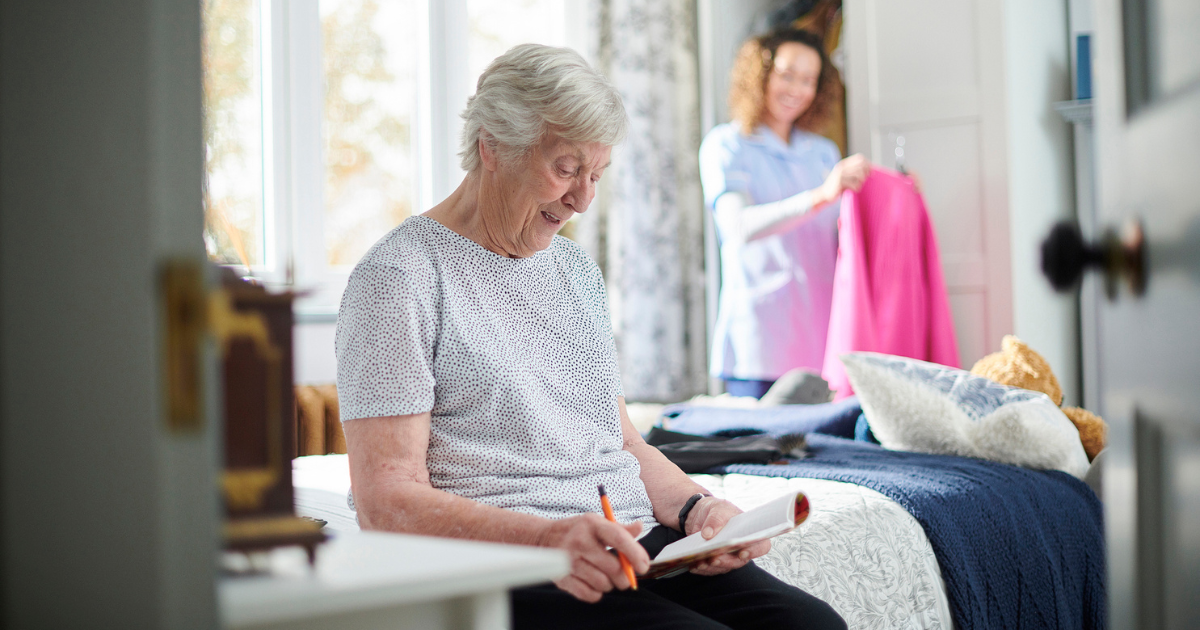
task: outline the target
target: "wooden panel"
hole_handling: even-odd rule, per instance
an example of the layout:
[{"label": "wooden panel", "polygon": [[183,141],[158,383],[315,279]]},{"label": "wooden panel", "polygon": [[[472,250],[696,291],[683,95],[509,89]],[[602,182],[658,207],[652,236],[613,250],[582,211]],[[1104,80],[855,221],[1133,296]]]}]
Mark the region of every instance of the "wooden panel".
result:
[{"label": "wooden panel", "polygon": [[[277,438],[272,431],[272,423],[280,422],[277,408],[271,406],[266,393],[275,394],[268,385],[272,382],[273,373],[278,371],[278,362],[270,363],[260,357],[259,349],[252,339],[238,337],[229,342],[226,348],[223,366],[226,377],[224,381],[225,447],[225,460],[227,468],[262,468],[271,466],[270,441]],[[273,415],[270,409],[277,409]]]},{"label": "wooden panel", "polygon": [[340,419],[340,405],[335,384],[327,384],[317,386],[316,391],[320,393],[325,405],[325,453],[345,454],[347,450],[345,437],[342,423]]},{"label": "wooden panel", "polygon": [[345,436],[340,418],[340,408],[335,383],[322,385],[299,385],[295,387],[297,445],[290,457],[331,454],[346,454]]},{"label": "wooden panel", "polygon": [[297,447],[291,452],[291,457],[313,455],[322,455],[327,453],[327,429],[326,406],[325,401],[321,394],[312,386],[295,386],[296,404],[296,423]]},{"label": "wooden panel", "polygon": [[292,363],[292,294],[270,294],[263,288],[243,282],[230,271],[224,270],[222,283],[229,300],[228,304],[216,296],[211,312],[211,324],[224,352],[222,381],[224,397],[225,470],[223,484],[228,515],[233,517],[292,514],[293,500],[289,454],[296,451],[295,405]]}]

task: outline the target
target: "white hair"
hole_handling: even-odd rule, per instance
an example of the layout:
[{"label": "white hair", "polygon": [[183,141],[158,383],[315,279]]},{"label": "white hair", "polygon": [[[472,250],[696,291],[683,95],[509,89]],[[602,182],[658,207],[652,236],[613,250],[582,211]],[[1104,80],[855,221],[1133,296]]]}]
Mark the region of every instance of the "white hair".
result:
[{"label": "white hair", "polygon": [[523,44],[514,47],[493,61],[479,78],[476,93],[469,98],[461,117],[465,120],[459,156],[463,170],[471,173],[481,165],[478,146],[481,135],[506,159],[523,158],[550,130],[569,141],[613,146],[624,140],[628,125],[625,109],[616,89],[604,76],[594,69],[574,50],[535,44]]}]

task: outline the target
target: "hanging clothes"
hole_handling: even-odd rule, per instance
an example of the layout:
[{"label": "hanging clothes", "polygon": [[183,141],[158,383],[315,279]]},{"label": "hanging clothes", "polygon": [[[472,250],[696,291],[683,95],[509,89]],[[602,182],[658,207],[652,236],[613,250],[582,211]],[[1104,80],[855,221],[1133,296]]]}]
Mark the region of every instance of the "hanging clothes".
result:
[{"label": "hanging clothes", "polygon": [[839,225],[839,247],[823,373],[839,400],[853,393],[839,356],[846,352],[869,351],[908,357],[960,368],[956,339],[935,234],[922,197],[905,175],[876,167],[858,192],[843,193]]}]

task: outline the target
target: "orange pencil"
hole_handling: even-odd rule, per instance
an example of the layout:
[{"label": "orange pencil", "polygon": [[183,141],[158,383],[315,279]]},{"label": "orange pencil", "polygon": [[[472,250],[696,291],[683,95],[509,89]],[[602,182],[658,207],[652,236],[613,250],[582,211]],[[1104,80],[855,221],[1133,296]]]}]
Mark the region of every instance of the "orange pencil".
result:
[{"label": "orange pencil", "polygon": [[[638,585],[637,580],[632,566],[622,552],[618,551],[618,557],[622,568],[631,585],[632,590],[638,590]],[[615,516],[603,485],[598,485],[600,500],[605,517],[611,522],[616,523]]]}]

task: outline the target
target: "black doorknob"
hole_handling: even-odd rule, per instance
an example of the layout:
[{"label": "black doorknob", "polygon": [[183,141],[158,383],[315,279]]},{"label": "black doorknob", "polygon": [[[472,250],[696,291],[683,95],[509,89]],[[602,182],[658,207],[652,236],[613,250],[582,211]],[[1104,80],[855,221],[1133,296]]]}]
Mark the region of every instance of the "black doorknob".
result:
[{"label": "black doorknob", "polygon": [[1119,233],[1113,229],[1108,229],[1098,243],[1089,243],[1085,241],[1078,226],[1072,222],[1061,222],[1055,225],[1042,244],[1042,271],[1054,289],[1061,292],[1074,288],[1088,269],[1097,269],[1103,271],[1106,291],[1109,299],[1115,299],[1120,281],[1124,278],[1134,296],[1143,294],[1146,286],[1144,240],[1140,223],[1134,221],[1127,224]]}]

